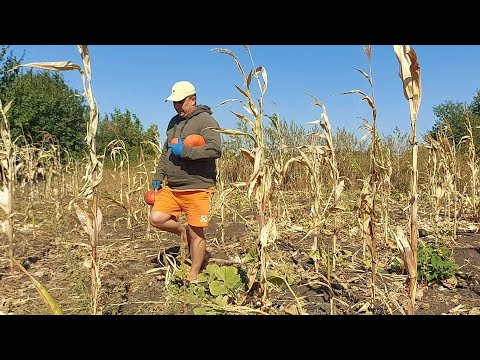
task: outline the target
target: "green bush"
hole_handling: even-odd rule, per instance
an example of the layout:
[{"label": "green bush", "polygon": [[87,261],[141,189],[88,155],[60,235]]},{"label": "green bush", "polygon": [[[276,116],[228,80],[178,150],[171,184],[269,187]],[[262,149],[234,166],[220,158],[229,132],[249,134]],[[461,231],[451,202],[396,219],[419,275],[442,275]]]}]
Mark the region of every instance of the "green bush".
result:
[{"label": "green bush", "polygon": [[442,247],[430,244],[419,245],[418,252],[418,262],[417,260],[418,278],[421,281],[431,282],[433,281],[447,279],[453,276],[458,269],[458,265],[453,261],[450,251]]}]

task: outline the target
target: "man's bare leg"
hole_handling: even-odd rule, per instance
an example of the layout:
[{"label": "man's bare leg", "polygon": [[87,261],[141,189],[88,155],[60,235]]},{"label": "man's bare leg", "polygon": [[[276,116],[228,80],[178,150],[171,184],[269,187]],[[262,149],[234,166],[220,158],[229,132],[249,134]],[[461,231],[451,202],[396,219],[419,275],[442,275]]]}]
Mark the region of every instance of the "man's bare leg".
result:
[{"label": "man's bare leg", "polygon": [[189,225],[185,226],[187,233],[187,239],[190,251],[190,257],[192,262],[189,276],[189,280],[195,280],[200,272],[204,260],[206,249],[206,242],[204,234],[204,227],[197,227]]},{"label": "man's bare leg", "polygon": [[150,214],[150,223],[155,227],[161,230],[176,234],[180,236],[180,256],[182,263],[185,259],[185,254],[187,239],[187,232],[185,227],[174,218],[171,215],[157,211],[152,211]]}]

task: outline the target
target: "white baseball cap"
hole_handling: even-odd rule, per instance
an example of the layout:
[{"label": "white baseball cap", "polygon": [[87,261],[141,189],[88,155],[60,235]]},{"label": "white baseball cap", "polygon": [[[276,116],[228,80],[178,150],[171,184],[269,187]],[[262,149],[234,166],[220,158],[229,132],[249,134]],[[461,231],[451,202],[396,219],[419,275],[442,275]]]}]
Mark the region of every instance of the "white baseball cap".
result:
[{"label": "white baseball cap", "polygon": [[171,95],[164,101],[176,101],[174,102],[180,101],[186,98],[187,96],[194,95],[196,92],[195,88],[193,84],[187,81],[181,81],[175,83],[172,88],[172,92]]}]

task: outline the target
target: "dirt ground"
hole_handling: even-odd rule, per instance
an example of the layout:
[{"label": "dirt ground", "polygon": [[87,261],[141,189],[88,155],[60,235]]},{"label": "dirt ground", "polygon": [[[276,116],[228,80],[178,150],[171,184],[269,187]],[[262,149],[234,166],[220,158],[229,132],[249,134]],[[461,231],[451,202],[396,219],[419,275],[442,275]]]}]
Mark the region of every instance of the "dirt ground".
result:
[{"label": "dirt ground", "polygon": [[[227,314],[307,314],[314,315],[337,314],[406,314],[408,301],[406,275],[390,272],[386,265],[394,250],[385,244],[379,243],[378,250],[382,257],[376,282],[376,300],[372,302],[371,273],[362,256],[362,247],[347,230],[339,232],[340,256],[330,278],[331,286],[327,286],[327,272],[321,261],[317,262],[311,252],[314,237],[305,230],[297,218],[279,230],[278,239],[268,246],[269,265],[291,280],[289,286],[273,283],[269,285],[267,298],[256,296],[254,291],[240,304],[228,308]],[[161,314],[192,314],[197,305],[187,302],[181,293],[192,284],[180,283],[172,293],[172,283],[166,280],[167,272],[161,251],[176,256],[179,251],[179,241],[175,236],[149,228],[146,221],[147,207],[139,213],[139,221],[133,220],[131,230],[127,226],[125,210],[105,201],[100,204],[103,212],[103,225],[98,249],[101,286],[98,313],[108,315]],[[41,199],[33,205],[30,218],[21,213],[16,216],[14,254],[28,272],[44,286],[55,300],[64,314],[92,314],[92,302],[90,296],[90,279],[88,238],[66,205],[59,206],[45,199]],[[480,314],[480,234],[465,233],[459,235],[457,241],[452,245],[454,260],[460,267],[453,278],[428,284],[418,284],[416,315],[467,314]],[[218,216],[214,216],[206,232],[208,240],[206,264],[232,265],[242,269],[241,260],[256,243],[255,215],[250,211],[245,211],[238,217],[224,220],[223,228]],[[9,267],[6,236],[2,234],[0,256],[0,314],[50,314],[50,310],[28,277],[17,268],[12,274]]]}]

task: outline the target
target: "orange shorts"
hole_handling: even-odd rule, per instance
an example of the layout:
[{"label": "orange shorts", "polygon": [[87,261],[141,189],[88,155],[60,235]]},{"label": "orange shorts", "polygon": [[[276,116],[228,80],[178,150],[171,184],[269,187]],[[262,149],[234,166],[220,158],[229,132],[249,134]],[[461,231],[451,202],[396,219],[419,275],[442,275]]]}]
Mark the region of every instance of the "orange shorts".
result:
[{"label": "orange shorts", "polygon": [[183,212],[184,213],[188,224],[197,227],[204,227],[208,226],[208,218],[210,207],[210,201],[211,191],[205,190],[190,190],[182,191],[172,190],[169,186],[164,186],[160,191],[156,192],[154,203],[152,211],[157,211],[177,217]]}]

